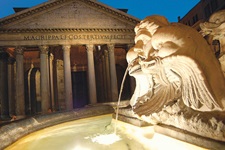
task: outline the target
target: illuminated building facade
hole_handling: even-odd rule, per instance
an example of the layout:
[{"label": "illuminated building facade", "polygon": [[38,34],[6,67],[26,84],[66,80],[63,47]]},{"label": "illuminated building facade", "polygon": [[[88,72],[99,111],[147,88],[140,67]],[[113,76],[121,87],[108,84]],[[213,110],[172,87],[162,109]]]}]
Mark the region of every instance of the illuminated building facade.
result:
[{"label": "illuminated building facade", "polygon": [[[91,0],[52,0],[34,7],[25,9],[7,17],[0,19],[0,88],[1,118],[8,118],[10,114],[19,116],[30,115],[41,113],[46,113],[50,111],[69,110],[91,104],[117,101],[121,82],[125,71],[127,67],[126,54],[129,49],[134,43],[134,33],[133,29],[139,20],[120,10],[112,8],[97,1]],[[131,80],[128,76],[124,85],[126,91],[123,91],[122,99],[130,99],[133,87]]]},{"label": "illuminated building facade", "polygon": [[183,18],[178,17],[178,22],[185,24],[194,28],[198,30],[199,31],[200,29],[199,24],[203,22],[208,21],[209,17],[214,13],[217,11],[224,9],[225,9],[225,1],[223,0],[200,0],[200,2],[193,7]]}]

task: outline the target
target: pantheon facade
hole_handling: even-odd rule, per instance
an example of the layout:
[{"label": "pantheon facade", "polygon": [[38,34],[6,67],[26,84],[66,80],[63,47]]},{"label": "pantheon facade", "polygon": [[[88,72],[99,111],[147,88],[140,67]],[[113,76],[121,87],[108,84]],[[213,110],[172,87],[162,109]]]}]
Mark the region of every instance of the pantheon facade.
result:
[{"label": "pantheon facade", "polygon": [[[95,0],[51,0],[31,8],[24,9],[4,18],[0,19],[0,99],[1,119],[5,119],[12,115],[20,116],[35,115],[41,113],[46,113],[53,111],[69,110],[91,104],[110,102],[117,102],[122,80],[127,68],[126,54],[129,49],[134,43],[134,28],[140,20],[129,15],[124,11],[110,7]],[[131,78],[127,76],[124,85],[122,99],[130,99],[134,86]]]}]

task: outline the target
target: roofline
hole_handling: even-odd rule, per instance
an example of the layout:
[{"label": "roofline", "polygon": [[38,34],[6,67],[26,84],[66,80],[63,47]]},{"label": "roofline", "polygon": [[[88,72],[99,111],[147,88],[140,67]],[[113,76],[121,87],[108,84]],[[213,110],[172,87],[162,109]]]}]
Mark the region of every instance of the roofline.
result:
[{"label": "roofline", "polygon": [[200,0],[197,4],[188,11],[180,20],[184,19],[196,6],[197,8],[197,5],[200,5],[201,1],[202,0]]},{"label": "roofline", "polygon": [[[0,26],[3,26],[26,17],[40,12],[46,9],[46,8],[50,8],[55,6],[59,4],[62,4],[66,2],[70,2],[74,0],[54,0],[56,1],[51,1],[45,2],[41,4],[35,6],[21,11],[19,12],[8,16],[0,19]],[[126,13],[111,7],[99,2],[92,0],[78,0],[82,2],[96,7],[106,12],[114,15],[129,21],[133,23],[139,23],[140,21],[140,19],[134,17]]]},{"label": "roofline", "polygon": [[15,28],[17,29],[0,29],[0,33],[31,33],[29,32],[36,33],[50,33],[48,32],[52,33],[55,32],[53,33],[66,32],[85,32],[83,31],[88,32],[133,32],[133,29],[128,29],[120,28],[114,29],[116,28],[52,28],[36,29],[28,29],[30,28],[24,29],[19,29]]}]

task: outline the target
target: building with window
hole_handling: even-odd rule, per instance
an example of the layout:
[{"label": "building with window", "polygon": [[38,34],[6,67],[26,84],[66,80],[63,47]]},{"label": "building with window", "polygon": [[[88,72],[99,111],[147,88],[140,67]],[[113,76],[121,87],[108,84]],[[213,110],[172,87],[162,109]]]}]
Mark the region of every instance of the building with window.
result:
[{"label": "building with window", "polygon": [[183,18],[178,17],[178,22],[185,24],[194,28],[198,30],[199,31],[200,29],[199,24],[203,22],[208,21],[210,15],[217,11],[224,9],[225,9],[225,1],[223,0],[200,0],[200,2],[193,7]]},{"label": "building with window", "polygon": [[[225,8],[225,1],[223,0],[200,0],[200,2],[193,7],[183,18],[178,17],[178,22],[190,26],[194,28],[198,31],[200,32],[201,31],[200,24],[206,22],[208,22],[211,15],[221,10],[224,10]],[[215,54],[215,56],[219,59],[223,54],[221,50],[221,46],[222,48],[220,41],[217,39],[213,39],[213,36],[210,36],[208,35],[203,37],[206,39],[212,50]]]}]

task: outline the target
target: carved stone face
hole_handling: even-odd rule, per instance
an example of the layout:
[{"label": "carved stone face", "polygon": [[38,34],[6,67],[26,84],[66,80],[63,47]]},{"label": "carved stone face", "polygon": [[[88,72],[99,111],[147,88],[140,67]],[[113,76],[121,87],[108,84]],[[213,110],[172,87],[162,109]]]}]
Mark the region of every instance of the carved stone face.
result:
[{"label": "carved stone face", "polygon": [[[165,18],[160,16],[150,16],[139,23],[135,28],[135,46],[128,51],[127,56],[127,61],[129,65],[129,74],[135,77],[136,81],[136,88],[130,103],[134,110],[138,114],[150,114],[161,109],[166,104],[179,98],[182,98],[184,102],[187,106],[197,110],[208,111],[220,109],[223,107],[222,104],[225,100],[225,94],[221,94],[221,90],[225,90],[225,83],[218,62],[203,37],[194,29],[178,23],[174,24],[169,24]],[[216,79],[220,79],[222,83],[215,83]],[[205,101],[201,99],[208,99]],[[201,88],[203,90],[197,90]]]},{"label": "carved stone face", "polygon": [[[169,25],[168,21],[163,17],[159,16],[152,16],[154,17],[149,17],[142,21],[135,27],[135,31],[136,35],[134,41],[135,39],[135,46],[129,51],[127,55],[127,59],[128,63],[129,63],[133,62],[134,68],[130,70],[130,74],[131,76],[138,72],[140,72],[140,67],[143,72],[148,71],[150,66],[154,67],[157,58],[163,58],[168,56],[174,53],[178,50],[178,46],[180,46],[183,44],[182,40],[176,39],[176,37],[171,37],[167,35],[166,37],[160,37],[159,39],[155,33],[161,27]],[[173,42],[170,41],[173,40]],[[139,70],[136,69],[139,68]]]}]

